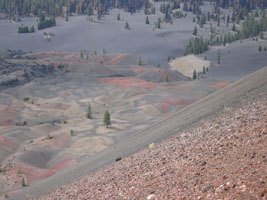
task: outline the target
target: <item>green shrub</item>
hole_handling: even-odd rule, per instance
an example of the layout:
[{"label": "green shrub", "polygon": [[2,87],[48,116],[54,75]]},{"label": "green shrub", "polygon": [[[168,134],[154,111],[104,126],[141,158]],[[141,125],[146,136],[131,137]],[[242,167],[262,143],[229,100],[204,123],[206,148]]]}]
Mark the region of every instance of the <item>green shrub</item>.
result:
[{"label": "green shrub", "polygon": [[25,97],[22,99],[26,102],[29,101],[29,97]]}]

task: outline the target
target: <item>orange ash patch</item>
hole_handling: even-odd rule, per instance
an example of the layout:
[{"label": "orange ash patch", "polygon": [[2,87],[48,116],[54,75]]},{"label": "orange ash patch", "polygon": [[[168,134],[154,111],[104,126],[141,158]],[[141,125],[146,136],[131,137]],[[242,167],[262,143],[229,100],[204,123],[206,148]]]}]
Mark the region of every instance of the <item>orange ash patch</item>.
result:
[{"label": "orange ash patch", "polygon": [[210,86],[216,89],[220,89],[232,83],[230,82],[217,82],[219,83],[214,83]]},{"label": "orange ash patch", "polygon": [[123,60],[125,57],[126,56],[129,54],[121,54],[117,56],[111,60],[109,64],[116,64]]},{"label": "orange ash patch", "polygon": [[162,103],[161,104],[157,104],[157,105],[161,110],[166,111],[170,109],[170,106],[168,104]]},{"label": "orange ash patch", "polygon": [[165,99],[164,102],[171,105],[175,106],[179,105],[186,106],[190,104],[185,100],[183,99],[175,99],[167,98],[169,99]]},{"label": "orange ash patch", "polygon": [[151,89],[156,88],[156,84],[148,82],[145,81],[140,79],[134,78],[122,78],[116,77],[114,78],[109,78],[97,79],[101,82],[108,83],[108,84],[117,85],[122,88],[132,87],[133,88],[140,88]]},{"label": "orange ash patch", "polygon": [[5,146],[5,147],[13,149],[17,148],[17,144],[18,146],[17,142],[16,142],[13,140],[9,138],[4,136],[0,136],[0,144],[1,146]]}]

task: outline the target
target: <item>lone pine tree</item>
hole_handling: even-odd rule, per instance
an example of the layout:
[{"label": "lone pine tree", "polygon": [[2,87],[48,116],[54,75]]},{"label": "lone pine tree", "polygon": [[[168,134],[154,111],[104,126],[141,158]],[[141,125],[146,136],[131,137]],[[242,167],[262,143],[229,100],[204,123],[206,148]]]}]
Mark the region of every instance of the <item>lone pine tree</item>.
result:
[{"label": "lone pine tree", "polygon": [[207,73],[206,72],[206,69],[204,65],[203,67],[203,74]]},{"label": "lone pine tree", "polygon": [[91,117],[92,114],[91,105],[89,102],[86,115],[86,118],[91,119],[92,119],[92,115]]},{"label": "lone pine tree", "polygon": [[196,36],[197,34],[197,27],[195,26],[193,31],[193,35]]},{"label": "lone pine tree", "polygon": [[167,82],[169,82],[169,78],[167,74],[166,73],[165,80]]},{"label": "lone pine tree", "polygon": [[108,110],[107,109],[104,115],[103,123],[106,128],[108,128],[109,125],[111,125],[110,114]]},{"label": "lone pine tree", "polygon": [[22,179],[22,187],[25,187],[26,185],[24,177]]},{"label": "lone pine tree", "polygon": [[149,24],[149,19],[147,15],[146,18],[146,24]]},{"label": "lone pine tree", "polygon": [[221,53],[219,49],[217,52],[217,63],[220,64],[221,62]]},{"label": "lone pine tree", "polygon": [[193,79],[194,81],[197,77],[196,70],[194,70],[193,75]]},{"label": "lone pine tree", "polygon": [[125,24],[125,29],[128,30],[130,30],[130,27],[127,20]]},{"label": "lone pine tree", "polygon": [[140,55],[139,57],[139,60],[138,63],[140,67],[142,64],[142,59]]}]

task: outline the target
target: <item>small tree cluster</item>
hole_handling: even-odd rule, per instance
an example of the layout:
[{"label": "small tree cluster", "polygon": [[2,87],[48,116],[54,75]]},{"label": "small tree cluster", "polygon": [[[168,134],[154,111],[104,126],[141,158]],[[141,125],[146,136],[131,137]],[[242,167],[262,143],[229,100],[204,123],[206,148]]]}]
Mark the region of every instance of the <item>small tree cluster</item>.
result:
[{"label": "small tree cluster", "polygon": [[56,22],[55,17],[51,17],[48,19],[46,19],[44,14],[42,12],[39,18],[39,22],[37,26],[38,28],[38,30],[40,30],[51,27],[56,25]]},{"label": "small tree cluster", "polygon": [[191,53],[196,54],[200,54],[208,50],[209,41],[207,40],[204,41],[202,37],[197,37],[195,38],[191,38],[188,45],[187,46],[187,54]]},{"label": "small tree cluster", "polygon": [[35,32],[34,26],[33,25],[30,29],[28,26],[24,26],[23,23],[20,27],[19,25],[18,32],[19,34],[24,33],[31,33]]}]

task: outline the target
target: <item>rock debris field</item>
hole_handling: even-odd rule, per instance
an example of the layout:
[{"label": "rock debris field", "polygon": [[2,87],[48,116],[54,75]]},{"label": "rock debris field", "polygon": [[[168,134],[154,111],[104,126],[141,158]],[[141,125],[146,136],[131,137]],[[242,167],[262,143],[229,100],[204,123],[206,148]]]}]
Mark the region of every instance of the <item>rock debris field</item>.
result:
[{"label": "rock debris field", "polygon": [[255,102],[252,102],[235,110],[229,108],[225,108],[224,113],[218,117],[204,122],[198,126],[169,139],[158,144],[151,144],[145,149],[129,157],[120,160],[100,170],[90,174],[75,182],[57,189],[49,194],[38,199],[41,200],[84,199],[266,199],[267,193],[267,157],[267,99],[263,98]]}]

